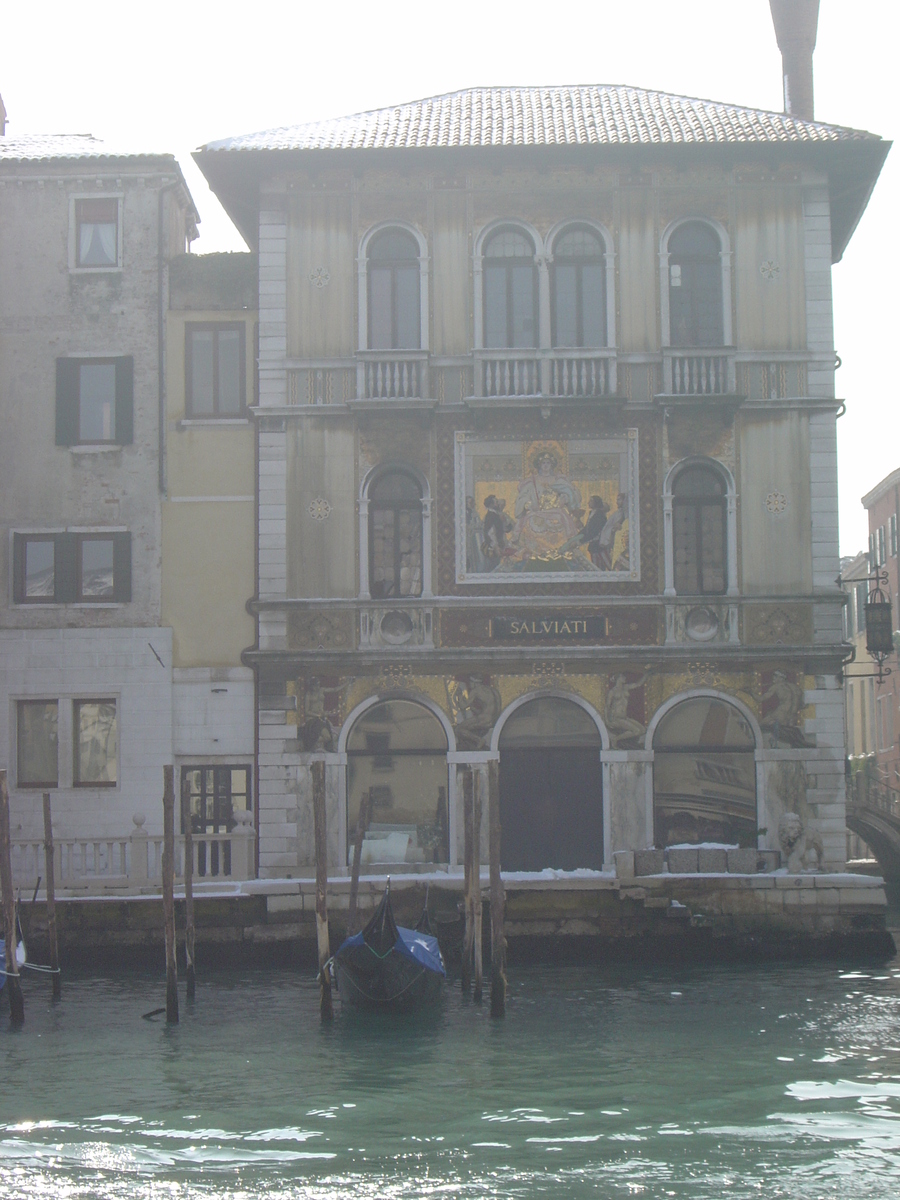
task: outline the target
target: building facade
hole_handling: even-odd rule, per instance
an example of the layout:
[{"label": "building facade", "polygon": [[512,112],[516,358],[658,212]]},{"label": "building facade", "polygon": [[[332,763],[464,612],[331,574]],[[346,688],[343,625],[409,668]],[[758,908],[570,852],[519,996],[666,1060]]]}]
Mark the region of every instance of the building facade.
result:
[{"label": "building facade", "polygon": [[449,871],[461,862],[466,778],[485,789],[488,763],[498,760],[504,870],[611,868],[616,851],[708,842],[778,850],[786,813],[821,839],[820,865],[840,870],[845,859],[842,599],[839,577],[831,273],[856,225],[887,149],[879,138],[810,121],[625,88],[478,89],[339,120],[209,144],[195,157],[259,260],[259,347],[256,645],[243,659],[257,673],[260,875],[307,874],[313,857],[311,764],[325,759],[330,870],[343,873],[361,819],[364,863],[393,871]]},{"label": "building facade", "polygon": [[[80,869],[94,875],[127,873],[127,851],[112,861],[134,832],[162,831],[162,766],[174,762],[188,769],[198,829],[235,820],[226,803],[235,792],[234,808],[248,807],[254,754],[252,673],[239,662],[253,630],[243,604],[253,590],[254,450],[247,409],[254,397],[255,269],[240,255],[231,263],[187,255],[199,218],[173,156],[119,154],[91,137],[0,137],[0,404],[6,432],[0,447],[3,498],[0,521],[0,764],[8,770],[14,840],[42,837],[42,791],[52,792],[55,836],[92,846]],[[194,387],[185,362],[194,341]],[[224,764],[235,767],[234,781],[218,771]]]}]

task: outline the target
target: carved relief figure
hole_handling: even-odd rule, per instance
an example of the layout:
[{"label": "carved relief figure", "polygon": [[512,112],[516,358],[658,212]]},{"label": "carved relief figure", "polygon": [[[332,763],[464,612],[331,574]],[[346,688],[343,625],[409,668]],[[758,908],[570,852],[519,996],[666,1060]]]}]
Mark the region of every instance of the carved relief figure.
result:
[{"label": "carved relief figure", "polygon": [[802,689],[790,679],[784,670],[777,669],[772,672],[771,681],[766,690],[754,694],[760,707],[761,727],[768,735],[771,747],[801,748],[812,745],[800,727],[800,710],[803,698]]},{"label": "carved relief figure", "polygon": [[337,732],[340,726],[340,702],[347,685],[327,686],[325,681],[317,677],[310,677],[306,683],[304,702],[303,722],[298,729],[298,738],[305,751],[316,751],[335,752]]},{"label": "carved relief figure", "polygon": [[629,707],[632,693],[643,687],[650,673],[647,670],[638,682],[628,683],[624,674],[616,674],[606,697],[605,719],[612,747],[621,747],[626,743],[635,744],[646,732],[646,724],[629,714]]},{"label": "carved relief figure", "polygon": [[501,709],[501,699],[498,689],[493,686],[489,677],[470,676],[455,680],[448,690],[458,748],[474,750],[488,748],[493,728]]}]

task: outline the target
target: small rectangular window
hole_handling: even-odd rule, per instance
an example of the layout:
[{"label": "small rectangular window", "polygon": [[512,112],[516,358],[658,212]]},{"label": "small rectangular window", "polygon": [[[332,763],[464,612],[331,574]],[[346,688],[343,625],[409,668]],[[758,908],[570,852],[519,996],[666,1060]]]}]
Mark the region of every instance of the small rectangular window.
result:
[{"label": "small rectangular window", "polygon": [[76,359],[57,359],[56,410],[56,444],[63,446],[105,444],[130,444],[133,439],[133,359],[129,356],[116,358]]},{"label": "small rectangular window", "polygon": [[892,514],[889,519],[890,556],[896,557],[898,552],[898,537],[897,514]]},{"label": "small rectangular window", "polygon": [[16,747],[17,751],[17,783],[20,788],[54,788],[58,786],[58,701],[24,700],[17,703]]},{"label": "small rectangular window", "polygon": [[118,266],[118,229],[119,207],[118,198],[103,198],[75,200],[76,245],[75,250],[75,263],[80,268],[109,268]]},{"label": "small rectangular window", "polygon": [[876,543],[877,565],[882,567],[886,561],[885,542],[885,528],[882,524],[876,531]]},{"label": "small rectangular window", "polygon": [[243,415],[245,407],[245,353],[243,324],[187,324],[186,332],[186,413],[189,418],[235,418]]},{"label": "small rectangular window", "polygon": [[112,699],[76,701],[73,706],[74,724],[74,773],[73,780],[76,787],[111,787],[117,784],[117,720],[116,701]]},{"label": "small rectangular window", "polygon": [[127,531],[108,533],[100,532],[88,534],[15,534],[13,548],[13,596],[15,604],[128,602],[132,599],[131,534]]}]

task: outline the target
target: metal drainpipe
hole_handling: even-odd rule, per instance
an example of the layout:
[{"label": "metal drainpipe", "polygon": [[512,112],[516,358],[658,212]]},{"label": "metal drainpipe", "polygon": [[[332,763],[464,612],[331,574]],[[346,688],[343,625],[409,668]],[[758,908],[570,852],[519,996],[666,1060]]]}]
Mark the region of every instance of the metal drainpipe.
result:
[{"label": "metal drainpipe", "polygon": [[166,466],[165,462],[166,442],[166,403],[167,395],[165,375],[165,321],[166,317],[165,298],[165,272],[166,264],[164,252],[164,201],[166,194],[178,186],[176,182],[162,185],[158,192],[157,258],[158,278],[158,483],[159,492],[164,495],[166,490]]}]

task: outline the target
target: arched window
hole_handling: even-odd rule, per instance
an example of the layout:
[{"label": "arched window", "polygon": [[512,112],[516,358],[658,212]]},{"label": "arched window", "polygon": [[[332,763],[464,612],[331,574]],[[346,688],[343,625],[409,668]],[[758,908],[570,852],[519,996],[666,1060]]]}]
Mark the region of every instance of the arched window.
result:
[{"label": "arched window", "polygon": [[347,742],[347,799],[348,861],[358,831],[362,798],[368,799],[361,864],[447,863],[449,859],[449,834],[447,736],[438,719],[423,705],[403,699],[381,702],[366,710],[354,724]]},{"label": "arched window", "polygon": [[728,586],[725,485],[719,474],[707,467],[691,466],[682,470],[675,480],[673,491],[673,519],[674,583],[675,593],[683,595],[706,595],[725,594]]},{"label": "arched window", "polygon": [[375,599],[394,597],[417,597],[423,593],[423,509],[421,488],[413,476],[403,471],[395,470],[379,476],[369,488],[369,569],[370,596]]},{"label": "arched window", "polygon": [[493,234],[486,243],[483,254],[484,306],[484,343],[486,348],[532,348],[538,345],[537,299],[537,274],[534,258],[534,246],[524,233],[513,229],[503,229]]},{"label": "arched window", "polygon": [[679,702],[662,718],[654,734],[654,839],[656,847],[713,842],[755,847],[757,843],[757,814],[754,736],[749,724],[737,707],[709,696]]},{"label": "arched window", "polygon": [[599,234],[584,227],[567,230],[554,243],[552,281],[553,345],[557,347],[601,347],[607,345],[606,278],[605,248]]},{"label": "arched window", "polygon": [[368,349],[419,349],[421,345],[420,314],[420,279],[419,246],[411,234],[399,229],[387,229],[373,236],[369,244],[367,258]]},{"label": "arched window", "polygon": [[721,251],[720,237],[710,225],[698,220],[679,225],[668,238],[669,288],[669,318],[670,344],[675,347],[721,347],[724,343]]}]

